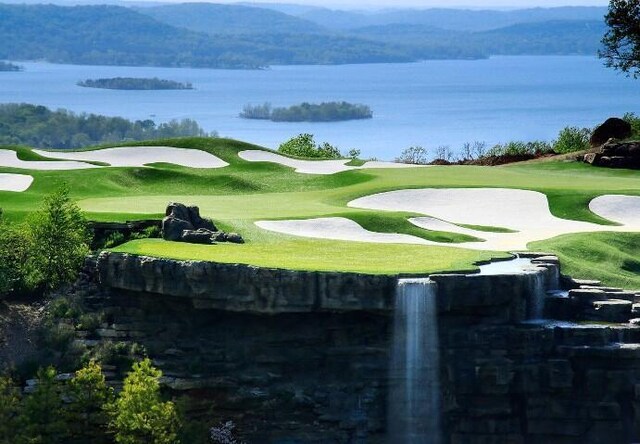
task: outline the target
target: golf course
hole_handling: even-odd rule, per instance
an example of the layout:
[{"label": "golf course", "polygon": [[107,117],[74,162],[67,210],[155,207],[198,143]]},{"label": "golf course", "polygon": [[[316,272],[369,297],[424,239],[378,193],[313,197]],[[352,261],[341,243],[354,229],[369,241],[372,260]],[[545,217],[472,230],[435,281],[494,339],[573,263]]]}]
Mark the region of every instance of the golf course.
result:
[{"label": "golf course", "polygon": [[547,251],[559,255],[565,274],[600,279],[608,285],[640,288],[640,259],[635,254],[640,246],[640,171],[600,168],[570,160],[549,158],[494,167],[474,166],[421,166],[351,160],[309,160],[286,157],[261,147],[229,139],[209,138],[190,138],[129,143],[120,147],[102,147],[70,152],[35,150],[25,147],[4,147],[0,153],[0,203],[5,219],[20,222],[39,207],[42,198],[64,184],[90,221],[119,221],[162,218],[169,201],[199,206],[202,215],[213,219],[221,230],[240,233],[246,243],[205,245],[170,242],[159,239],[137,239],[115,247],[115,251],[140,255],[254,265],[259,267],[404,275],[476,270],[479,263],[512,256],[511,251]]}]

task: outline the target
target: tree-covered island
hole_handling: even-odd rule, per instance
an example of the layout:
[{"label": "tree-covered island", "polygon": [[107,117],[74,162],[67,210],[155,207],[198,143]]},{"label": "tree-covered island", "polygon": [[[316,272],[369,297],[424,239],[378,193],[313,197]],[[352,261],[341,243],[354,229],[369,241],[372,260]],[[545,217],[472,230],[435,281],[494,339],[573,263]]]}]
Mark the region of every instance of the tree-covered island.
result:
[{"label": "tree-covered island", "polygon": [[0,60],[0,72],[10,72],[21,71],[23,68],[20,66],[9,62],[3,61]]},{"label": "tree-covered island", "polygon": [[112,78],[88,79],[77,83],[78,86],[84,87],[108,89],[127,90],[181,90],[194,89],[190,82],[184,83],[175,81],[156,78],[139,78],[118,77]]},{"label": "tree-covered island", "polygon": [[301,104],[288,107],[272,107],[270,103],[265,103],[262,105],[245,105],[240,115],[241,118],[262,120],[270,120],[276,122],[327,122],[353,120],[364,119],[369,119],[373,117],[373,113],[369,106],[360,104],[353,104],[344,101],[340,102],[324,102],[320,104],[312,104],[305,102]]}]

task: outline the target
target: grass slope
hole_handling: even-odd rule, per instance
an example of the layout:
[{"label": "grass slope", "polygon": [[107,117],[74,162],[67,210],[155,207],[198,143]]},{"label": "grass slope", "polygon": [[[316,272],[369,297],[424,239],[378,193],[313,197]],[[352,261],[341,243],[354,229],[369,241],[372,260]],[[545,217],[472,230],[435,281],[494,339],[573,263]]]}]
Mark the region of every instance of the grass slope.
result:
[{"label": "grass slope", "polygon": [[610,233],[603,232],[599,233],[574,234],[561,236],[551,239],[533,243],[529,246],[535,250],[554,252],[561,260],[563,273],[577,277],[602,280],[606,285],[623,287],[629,289],[640,289],[640,233]]},{"label": "grass slope", "polygon": [[[373,244],[306,239],[263,231],[253,225],[256,220],[293,219],[338,216],[351,218],[370,231],[407,233],[442,242],[458,243],[475,239],[457,234],[421,230],[406,221],[412,214],[353,209],[346,206],[352,199],[380,192],[409,188],[438,187],[498,187],[534,190],[547,194],[551,211],[559,217],[605,224],[609,223],[590,212],[586,206],[592,198],[604,194],[640,195],[639,171],[597,169],[580,163],[552,162],[517,164],[500,167],[452,166],[426,168],[348,171],[332,175],[311,175],[295,173],[293,169],[275,164],[242,161],[237,154],[241,150],[262,148],[234,140],[189,138],[136,143],[126,145],[164,145],[205,150],[227,161],[231,166],[219,169],[192,169],[166,164],[137,168],[114,168],[68,171],[40,171],[0,168],[0,172],[31,173],[35,179],[31,188],[25,193],[0,192],[0,205],[9,219],[21,220],[39,204],[41,197],[66,181],[73,196],[94,220],[121,220],[161,216],[169,200],[199,205],[203,214],[212,218],[228,230],[240,232],[249,241],[243,246],[218,245],[213,247],[188,245],[145,240],[126,244],[117,251],[181,258],[191,258],[289,268],[356,271],[374,273],[412,273],[472,269],[475,262],[495,257],[505,257],[504,253],[473,252],[458,248]],[[23,160],[39,158],[25,148],[15,148]],[[501,231],[500,227],[474,227],[489,231]]]}]

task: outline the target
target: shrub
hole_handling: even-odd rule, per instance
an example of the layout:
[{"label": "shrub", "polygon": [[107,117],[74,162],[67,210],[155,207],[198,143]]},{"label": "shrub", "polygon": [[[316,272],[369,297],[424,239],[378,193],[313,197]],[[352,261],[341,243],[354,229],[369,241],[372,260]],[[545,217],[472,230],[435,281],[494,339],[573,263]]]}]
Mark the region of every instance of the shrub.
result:
[{"label": "shrub", "polygon": [[10,293],[18,293],[31,291],[37,284],[37,280],[32,269],[30,258],[32,254],[33,246],[33,239],[29,227],[24,224],[15,224],[4,221],[0,215],[0,297],[8,295]]},{"label": "shrub", "polygon": [[16,438],[17,420],[20,410],[20,394],[19,390],[14,384],[12,380],[8,377],[0,376],[0,443],[12,443]]},{"label": "shrub", "polygon": [[173,444],[178,442],[177,433],[179,426],[178,417],[174,403],[169,401],[163,402],[160,397],[159,380],[161,376],[161,371],[153,367],[149,359],[145,359],[133,365],[132,370],[125,379],[122,391],[117,399],[107,407],[110,417],[110,426],[114,433],[116,444]]},{"label": "shrub", "polygon": [[90,235],[85,218],[79,208],[70,198],[68,188],[64,186],[57,191],[45,197],[41,208],[30,223],[33,240],[33,246],[30,259],[40,279],[49,290],[69,282],[75,278],[77,271],[89,250]]},{"label": "shrub", "polygon": [[56,378],[56,370],[52,367],[39,369],[37,376],[37,383],[33,392],[24,398],[21,414],[18,420],[27,442],[55,444],[60,443],[66,443],[67,430],[62,403],[62,385]]},{"label": "shrub", "polygon": [[395,160],[395,162],[399,163],[414,164],[423,165],[428,163],[427,154],[427,150],[420,146],[413,146],[403,150],[399,156]]},{"label": "shrub", "polygon": [[552,152],[553,150],[551,146],[548,142],[540,141],[527,142],[517,141],[513,141],[503,145],[501,144],[496,145],[489,150],[486,155],[495,157],[504,156],[534,156]]},{"label": "shrub", "polygon": [[326,142],[320,145],[316,145],[313,134],[304,133],[294,137],[279,146],[278,151],[286,155],[304,158],[328,158],[332,159],[341,157],[339,150],[335,147]]},{"label": "shrub", "polygon": [[632,133],[631,138],[636,139],[640,138],[640,117],[638,116],[634,113],[625,113],[622,119],[626,121],[631,125],[632,129]]},{"label": "shrub", "polygon": [[589,148],[589,140],[592,132],[588,128],[566,127],[560,131],[558,138],[553,144],[553,150],[557,153],[561,154],[584,150]]}]

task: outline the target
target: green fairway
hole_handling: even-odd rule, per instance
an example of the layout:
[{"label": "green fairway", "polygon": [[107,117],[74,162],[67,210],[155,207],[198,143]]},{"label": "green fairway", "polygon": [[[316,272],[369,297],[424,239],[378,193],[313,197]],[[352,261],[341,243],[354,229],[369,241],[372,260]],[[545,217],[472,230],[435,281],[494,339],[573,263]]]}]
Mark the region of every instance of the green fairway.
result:
[{"label": "green fairway", "polygon": [[[538,191],[548,195],[551,212],[558,217],[604,224],[612,224],[590,212],[587,205],[592,198],[606,194],[640,195],[640,171],[598,169],[575,162],[549,162],[514,164],[500,167],[444,166],[424,168],[354,170],[325,176],[295,173],[293,169],[270,163],[255,163],[244,161],[237,156],[238,151],[262,148],[229,139],[175,139],[126,145],[164,145],[205,150],[229,162],[229,167],[214,169],[193,169],[166,164],[156,164],[152,167],[108,168],[68,171],[40,171],[0,168],[0,172],[28,173],[34,177],[34,184],[24,193],[0,192],[0,205],[9,219],[20,220],[37,206],[42,196],[65,182],[90,218],[103,221],[161,217],[169,200],[199,205],[202,213],[212,218],[227,230],[240,232],[248,242],[244,245],[199,246],[171,243],[155,240],[138,240],[119,247],[118,251],[185,259],[199,259],[287,268],[356,271],[375,273],[415,273],[464,269],[473,269],[475,262],[493,257],[505,257],[504,253],[478,252],[457,248],[319,240],[281,235],[259,229],[253,222],[261,220],[298,219],[338,216],[349,218],[370,231],[404,233],[440,242],[458,243],[477,240],[467,235],[422,230],[407,222],[414,214],[354,209],[347,207],[348,201],[375,193],[410,188],[441,187],[480,187],[513,188]],[[28,149],[20,148],[19,157],[25,160],[42,160]],[[481,231],[509,232],[501,227],[473,227]],[[600,232],[599,237],[617,236]]]}]

